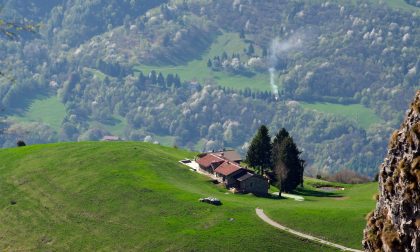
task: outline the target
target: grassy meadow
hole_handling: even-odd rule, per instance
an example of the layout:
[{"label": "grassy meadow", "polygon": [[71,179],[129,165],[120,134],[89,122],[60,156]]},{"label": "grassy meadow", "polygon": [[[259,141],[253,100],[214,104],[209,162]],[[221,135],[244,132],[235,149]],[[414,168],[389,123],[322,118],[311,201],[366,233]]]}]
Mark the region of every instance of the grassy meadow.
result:
[{"label": "grassy meadow", "polygon": [[56,95],[49,97],[44,97],[33,101],[30,106],[26,109],[24,113],[10,117],[12,119],[21,122],[41,122],[49,125],[56,130],[60,129],[62,121],[65,115],[65,108],[64,104],[60,102]]},{"label": "grassy meadow", "polygon": [[[403,0],[386,0],[386,2],[390,7],[404,10],[409,11],[411,11],[420,12],[420,9],[416,7],[409,4]],[[378,1],[380,0],[375,0]]]},{"label": "grassy meadow", "polygon": [[317,111],[345,117],[356,122],[361,128],[367,129],[373,124],[384,122],[379,116],[374,113],[374,111],[360,104],[356,104],[346,105],[330,103],[320,103],[322,102],[313,103],[301,102],[300,104],[306,109],[316,110]]},{"label": "grassy meadow", "polygon": [[[54,250],[83,250],[200,251],[241,251],[245,248],[252,251],[336,251],[327,247],[303,240],[275,229],[261,221],[255,214],[255,208],[260,207],[272,218],[290,227],[354,248],[361,248],[361,235],[365,222],[364,217],[374,206],[373,195],[378,187],[374,184],[348,186],[338,193],[327,193],[316,190],[313,186],[314,181],[308,180],[305,185],[298,193],[305,197],[304,203],[288,199],[259,198],[251,195],[234,195],[211,183],[208,178],[191,171],[176,161],[187,157],[192,158],[195,153],[150,144],[125,142],[105,143],[87,142],[43,145],[0,150],[0,250],[33,250],[37,251]],[[223,205],[218,207],[198,202],[199,197],[214,196],[222,200]]]},{"label": "grassy meadow", "polygon": [[[226,32],[220,35],[206,52],[198,59],[191,61],[184,65],[179,65],[175,66],[169,65],[156,66],[144,65],[139,65],[135,67],[135,70],[141,71],[146,74],[153,70],[160,72],[165,75],[170,73],[174,74],[177,73],[183,81],[189,80],[202,82],[209,79],[214,79],[219,85],[238,90],[248,88],[260,91],[270,91],[269,78],[269,73],[259,73],[251,77],[245,77],[245,76],[229,74],[224,72],[215,72],[209,69],[207,66],[208,59],[212,59],[216,56],[221,56],[224,51],[230,56],[234,53],[241,53],[242,55],[244,49],[248,48],[248,45],[243,40],[239,38],[239,34]],[[258,47],[255,52],[259,52]]]}]

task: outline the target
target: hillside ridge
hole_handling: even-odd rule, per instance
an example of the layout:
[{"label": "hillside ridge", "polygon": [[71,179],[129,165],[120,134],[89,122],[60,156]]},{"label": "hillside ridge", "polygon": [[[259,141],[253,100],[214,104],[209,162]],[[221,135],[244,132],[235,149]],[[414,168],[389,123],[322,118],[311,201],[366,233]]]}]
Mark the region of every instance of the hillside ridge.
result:
[{"label": "hillside ridge", "polygon": [[[371,195],[376,187],[373,183],[358,185],[342,185],[347,190],[327,193],[318,190],[312,185],[326,182],[307,178],[304,188],[297,193],[304,195],[306,200],[302,202],[292,199],[264,198],[251,195],[233,194],[211,182],[209,178],[191,171],[177,161],[186,158],[192,158],[197,154],[188,151],[146,143],[130,142],[81,142],[38,145],[0,150],[0,237],[0,250],[141,250],[145,251],[180,250],[222,250],[239,251],[245,245],[250,251],[273,250],[281,251],[286,248],[290,251],[335,251],[327,247],[310,242],[303,242],[295,237],[263,224],[255,214],[255,207],[261,207],[273,219],[304,233],[326,238],[331,241],[353,248],[360,248],[361,233],[364,223],[363,217],[373,206]],[[219,198],[223,204],[219,207],[199,202],[199,198],[210,196]],[[343,214],[348,218],[341,218]]]}]

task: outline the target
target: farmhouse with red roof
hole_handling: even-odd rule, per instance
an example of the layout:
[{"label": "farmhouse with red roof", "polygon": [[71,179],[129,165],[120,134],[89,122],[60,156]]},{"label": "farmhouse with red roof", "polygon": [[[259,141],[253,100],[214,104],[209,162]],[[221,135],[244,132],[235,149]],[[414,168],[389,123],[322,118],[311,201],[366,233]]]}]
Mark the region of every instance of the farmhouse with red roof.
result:
[{"label": "farmhouse with red roof", "polygon": [[200,170],[207,173],[215,176],[219,182],[223,183],[228,189],[235,188],[238,192],[252,193],[260,195],[264,195],[268,193],[269,185],[268,180],[262,176],[256,174],[240,166],[241,157],[234,151],[222,151],[220,152],[203,153],[197,156],[196,161],[199,166]]}]

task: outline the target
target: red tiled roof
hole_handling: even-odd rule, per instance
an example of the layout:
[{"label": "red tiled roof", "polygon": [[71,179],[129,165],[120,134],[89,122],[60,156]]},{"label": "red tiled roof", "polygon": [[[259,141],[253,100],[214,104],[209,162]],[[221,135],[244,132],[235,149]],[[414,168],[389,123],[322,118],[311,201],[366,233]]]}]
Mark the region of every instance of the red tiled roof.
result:
[{"label": "red tiled roof", "polygon": [[224,163],[220,165],[216,170],[215,168],[215,172],[224,176],[227,176],[243,168],[230,162],[224,162]]},{"label": "red tiled roof", "polygon": [[233,162],[240,161],[242,160],[241,156],[234,150],[229,150],[225,151],[222,151],[214,153],[216,155],[222,158]]},{"label": "red tiled roof", "polygon": [[211,164],[224,162],[224,160],[223,159],[218,157],[211,154],[206,154],[206,155],[202,157],[196,161],[198,164],[202,166],[207,167],[211,166]]}]

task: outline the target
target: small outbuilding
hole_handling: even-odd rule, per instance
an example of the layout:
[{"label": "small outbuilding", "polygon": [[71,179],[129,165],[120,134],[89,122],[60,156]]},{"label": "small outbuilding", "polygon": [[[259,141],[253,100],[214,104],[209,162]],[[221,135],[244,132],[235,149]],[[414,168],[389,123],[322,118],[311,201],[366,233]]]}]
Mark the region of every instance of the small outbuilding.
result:
[{"label": "small outbuilding", "polygon": [[269,189],[269,184],[267,179],[262,176],[248,172],[247,173],[242,175],[241,177],[237,178],[238,184],[238,190],[240,191],[252,193],[258,195],[266,195]]},{"label": "small outbuilding", "polygon": [[215,171],[216,177],[221,178],[222,182],[226,185],[227,188],[236,187],[237,183],[236,178],[240,177],[241,176],[247,172],[244,168],[240,167],[238,164],[227,161],[220,165]]}]

